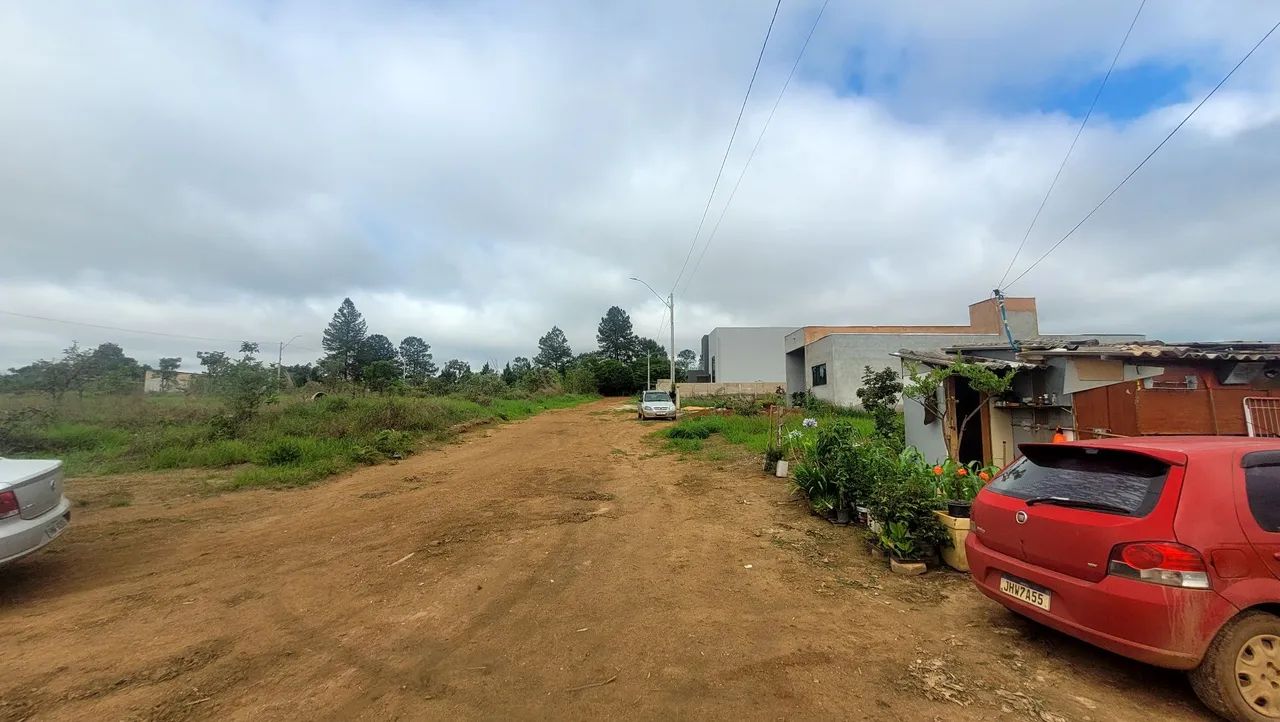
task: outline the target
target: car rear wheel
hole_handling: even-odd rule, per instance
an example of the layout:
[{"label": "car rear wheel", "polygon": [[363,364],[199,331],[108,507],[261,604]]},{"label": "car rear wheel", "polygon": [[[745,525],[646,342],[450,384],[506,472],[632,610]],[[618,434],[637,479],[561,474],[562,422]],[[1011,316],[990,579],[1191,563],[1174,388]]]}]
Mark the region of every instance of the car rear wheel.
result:
[{"label": "car rear wheel", "polygon": [[1239,616],[1226,625],[1213,640],[1200,666],[1189,673],[1193,688],[1202,701],[1215,712],[1227,719],[1239,722],[1267,722],[1280,720],[1280,617],[1262,611],[1250,611]]}]

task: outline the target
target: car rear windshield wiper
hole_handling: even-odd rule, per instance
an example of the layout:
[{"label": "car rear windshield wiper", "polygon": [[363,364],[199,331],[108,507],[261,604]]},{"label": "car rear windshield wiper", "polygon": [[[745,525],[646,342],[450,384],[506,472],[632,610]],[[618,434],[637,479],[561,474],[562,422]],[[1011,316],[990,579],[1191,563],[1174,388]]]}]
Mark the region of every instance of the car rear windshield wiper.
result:
[{"label": "car rear windshield wiper", "polygon": [[1132,514],[1131,510],[1120,506],[1101,502],[1071,499],[1057,496],[1042,496],[1024,500],[1027,506],[1038,504],[1047,504],[1067,507],[1080,508],[1126,514]]}]

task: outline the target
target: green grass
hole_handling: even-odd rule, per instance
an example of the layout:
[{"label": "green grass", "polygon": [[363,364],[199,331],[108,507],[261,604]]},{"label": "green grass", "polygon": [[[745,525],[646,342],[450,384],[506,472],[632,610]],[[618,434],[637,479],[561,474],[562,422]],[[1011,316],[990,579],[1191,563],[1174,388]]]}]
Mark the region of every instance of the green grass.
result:
[{"label": "green grass", "polygon": [[330,396],[313,402],[296,395],[266,407],[231,438],[218,434],[216,420],[224,411],[217,399],[192,395],[65,398],[59,403],[36,395],[0,395],[0,455],[61,458],[70,476],[197,468],[237,468],[231,478],[230,488],[261,486],[290,487],[311,483],[361,464],[411,454],[424,443],[443,441],[456,434],[458,426],[472,422],[503,421],[527,418],[545,410],[571,407],[596,398],[582,395],[532,396],[524,398],[485,399],[485,404],[457,396],[440,397]]},{"label": "green grass", "polygon": [[[718,435],[727,444],[740,447],[749,453],[762,455],[767,450],[771,423],[767,416],[759,415],[746,416],[735,414],[709,414],[686,418],[673,425],[659,431],[655,435],[666,439],[666,447],[685,454],[702,450],[704,441]],[[870,416],[862,412],[843,410],[837,415],[828,415],[817,417],[820,425],[836,418],[851,419],[858,430],[868,435],[874,432],[874,424]],[[788,415],[783,425],[783,433],[801,427],[804,414]]]}]

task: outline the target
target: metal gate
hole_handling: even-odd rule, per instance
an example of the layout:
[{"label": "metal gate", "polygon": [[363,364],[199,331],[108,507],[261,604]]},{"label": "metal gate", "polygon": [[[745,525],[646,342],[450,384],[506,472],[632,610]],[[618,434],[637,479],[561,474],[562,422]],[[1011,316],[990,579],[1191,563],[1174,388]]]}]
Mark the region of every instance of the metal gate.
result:
[{"label": "metal gate", "polygon": [[1243,402],[1247,432],[1250,437],[1280,437],[1280,397],[1246,397]]}]

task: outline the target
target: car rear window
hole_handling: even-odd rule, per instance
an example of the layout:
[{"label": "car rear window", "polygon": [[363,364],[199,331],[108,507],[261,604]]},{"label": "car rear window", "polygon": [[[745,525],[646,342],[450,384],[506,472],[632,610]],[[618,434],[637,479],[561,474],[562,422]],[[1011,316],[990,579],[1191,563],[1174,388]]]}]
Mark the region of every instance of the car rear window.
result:
[{"label": "car rear window", "polygon": [[998,493],[1026,500],[1045,497],[1056,497],[1076,502],[1102,504],[1123,508],[1130,516],[1145,516],[1155,505],[1163,488],[1170,467],[1163,462],[1144,455],[1126,451],[1073,446],[1033,446],[1022,449],[1026,455],[993,481],[988,488]]},{"label": "car rear window", "polygon": [[1280,532],[1280,451],[1253,452],[1244,456],[1243,464],[1245,468],[1246,492],[1250,510],[1260,527],[1269,532]]}]

